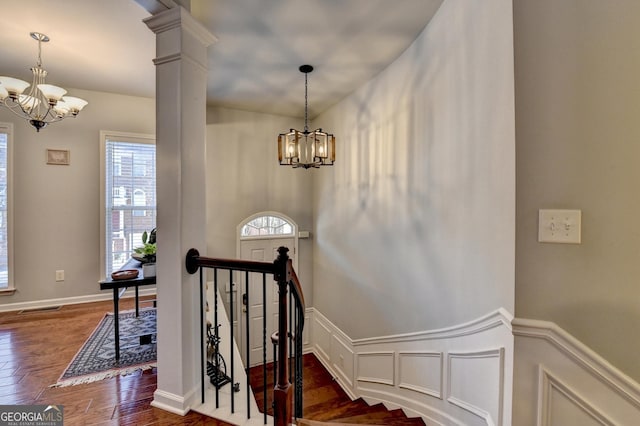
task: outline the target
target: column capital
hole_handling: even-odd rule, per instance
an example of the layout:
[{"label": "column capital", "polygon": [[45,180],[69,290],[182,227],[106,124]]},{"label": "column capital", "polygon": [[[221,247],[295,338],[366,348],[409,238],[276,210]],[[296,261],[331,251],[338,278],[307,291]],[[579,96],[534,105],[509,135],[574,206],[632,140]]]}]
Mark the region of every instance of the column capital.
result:
[{"label": "column capital", "polygon": [[184,7],[178,6],[163,11],[156,14],[143,20],[150,30],[157,35],[170,30],[178,28],[182,28],[190,33],[206,47],[207,47],[217,42],[217,38],[201,23],[197,20]]}]

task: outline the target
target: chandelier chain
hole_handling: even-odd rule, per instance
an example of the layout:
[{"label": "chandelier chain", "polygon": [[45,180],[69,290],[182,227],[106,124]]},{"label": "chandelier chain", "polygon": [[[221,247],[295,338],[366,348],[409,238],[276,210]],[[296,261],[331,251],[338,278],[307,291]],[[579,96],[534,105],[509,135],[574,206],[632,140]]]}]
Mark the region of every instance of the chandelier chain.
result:
[{"label": "chandelier chain", "polygon": [[37,66],[39,69],[42,65],[41,53],[42,49],[41,48],[42,41],[39,37],[38,39],[38,55]]},{"label": "chandelier chain", "polygon": [[305,73],[305,128],[304,126],[305,133],[308,133],[308,73]]}]

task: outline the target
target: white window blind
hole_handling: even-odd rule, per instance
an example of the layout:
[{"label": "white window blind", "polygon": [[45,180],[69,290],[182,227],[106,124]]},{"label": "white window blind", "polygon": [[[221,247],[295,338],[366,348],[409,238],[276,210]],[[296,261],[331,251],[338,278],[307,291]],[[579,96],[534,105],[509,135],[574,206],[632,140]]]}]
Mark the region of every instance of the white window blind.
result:
[{"label": "white window blind", "polygon": [[8,215],[9,207],[8,191],[9,181],[9,164],[8,160],[9,138],[8,130],[0,125],[0,289],[6,289],[10,288],[9,275],[9,219]]},{"label": "white window blind", "polygon": [[114,138],[106,137],[105,142],[105,219],[105,252],[106,256],[105,271],[109,274],[123,266],[130,258],[134,248],[142,246],[142,235],[144,231],[150,231],[156,227],[156,150],[153,141],[122,137]]}]

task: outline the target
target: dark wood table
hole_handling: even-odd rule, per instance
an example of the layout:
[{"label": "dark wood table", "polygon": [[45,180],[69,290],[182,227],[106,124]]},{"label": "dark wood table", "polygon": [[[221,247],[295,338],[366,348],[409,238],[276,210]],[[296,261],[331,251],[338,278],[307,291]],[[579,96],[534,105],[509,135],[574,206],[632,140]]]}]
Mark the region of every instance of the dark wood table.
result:
[{"label": "dark wood table", "polygon": [[156,277],[143,277],[142,273],[141,262],[131,259],[120,269],[139,269],[139,276],[133,279],[112,280],[110,277],[104,280],[99,281],[101,290],[113,290],[114,320],[115,352],[115,359],[118,361],[120,357],[119,321],[119,299],[129,287],[135,287],[135,311],[136,317],[139,316],[139,287],[142,286],[156,284]]}]

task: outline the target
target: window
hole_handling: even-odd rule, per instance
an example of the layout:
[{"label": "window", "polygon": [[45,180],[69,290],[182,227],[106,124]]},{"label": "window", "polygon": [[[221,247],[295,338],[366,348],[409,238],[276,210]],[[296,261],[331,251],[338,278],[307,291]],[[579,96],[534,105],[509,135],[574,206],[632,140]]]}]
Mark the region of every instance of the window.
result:
[{"label": "window", "polygon": [[101,132],[102,154],[104,158],[101,165],[103,172],[103,194],[101,198],[103,205],[103,230],[104,272],[105,276],[122,267],[129,259],[134,248],[142,246],[142,233],[156,227],[156,157],[155,140],[153,136],[118,133],[114,132]]},{"label": "window", "polygon": [[0,123],[0,290],[13,290],[13,284],[11,278],[11,264],[10,260],[12,255],[11,236],[11,189],[10,185],[11,181],[11,163],[10,159],[12,131],[11,125]]},{"label": "window", "polygon": [[278,236],[293,235],[293,226],[287,221],[280,217],[268,215],[265,215],[254,218],[242,226],[240,234],[242,238],[262,236]]}]

